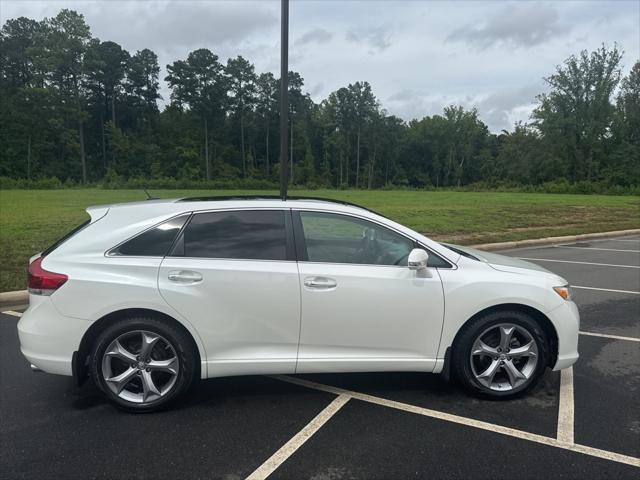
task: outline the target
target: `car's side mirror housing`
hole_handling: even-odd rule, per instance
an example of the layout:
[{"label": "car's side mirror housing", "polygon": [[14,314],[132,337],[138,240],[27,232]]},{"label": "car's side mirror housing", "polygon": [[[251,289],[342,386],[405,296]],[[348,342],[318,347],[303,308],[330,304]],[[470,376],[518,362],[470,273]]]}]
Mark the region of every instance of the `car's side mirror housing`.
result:
[{"label": "car's side mirror housing", "polygon": [[428,258],[428,254],[424,249],[414,248],[410,253],[408,257],[408,266],[410,270],[417,270],[415,271],[425,270],[427,267]]}]

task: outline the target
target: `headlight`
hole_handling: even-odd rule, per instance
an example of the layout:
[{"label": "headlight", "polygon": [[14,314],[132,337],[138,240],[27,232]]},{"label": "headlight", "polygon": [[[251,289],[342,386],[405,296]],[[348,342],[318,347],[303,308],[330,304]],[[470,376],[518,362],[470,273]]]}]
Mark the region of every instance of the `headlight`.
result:
[{"label": "headlight", "polygon": [[572,292],[571,288],[567,285],[563,286],[561,286],[553,287],[553,290],[564,299],[568,301],[572,299]]}]

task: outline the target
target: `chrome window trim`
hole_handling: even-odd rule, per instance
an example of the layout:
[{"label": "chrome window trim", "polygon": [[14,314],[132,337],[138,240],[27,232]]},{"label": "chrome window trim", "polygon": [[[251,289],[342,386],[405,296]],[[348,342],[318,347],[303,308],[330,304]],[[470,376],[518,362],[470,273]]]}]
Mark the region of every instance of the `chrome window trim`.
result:
[{"label": "chrome window trim", "polygon": [[[288,263],[297,263],[297,260],[282,260],[260,259],[245,259],[235,258],[213,257],[197,257],[175,256],[166,256],[161,258],[170,259],[181,259],[194,260],[215,261],[238,262],[265,262]],[[149,258],[148,256],[143,258]]]},{"label": "chrome window trim", "polygon": [[[115,258],[154,258],[158,259],[173,258],[225,261],[247,261],[296,263],[302,260],[235,259],[211,257],[174,257],[167,255],[162,256],[140,255],[123,255],[112,252],[125,243],[153,229],[166,222],[185,215],[191,216],[202,213],[211,213],[229,211],[253,211],[257,210],[276,211],[316,212],[347,216],[370,222],[392,231],[418,245],[429,253],[438,256],[450,265],[449,267],[428,267],[430,268],[452,270],[458,269],[457,264],[425,245],[417,239],[377,220],[358,214],[330,209],[283,206],[271,207],[261,206],[228,207],[184,211],[155,224],[122,241],[104,253],[104,257]],[[407,266],[397,265],[386,265],[328,262],[319,262],[303,261],[308,264],[351,265],[378,267],[405,268]],[[169,250],[170,251],[177,239],[192,218],[187,218],[177,235]]]}]

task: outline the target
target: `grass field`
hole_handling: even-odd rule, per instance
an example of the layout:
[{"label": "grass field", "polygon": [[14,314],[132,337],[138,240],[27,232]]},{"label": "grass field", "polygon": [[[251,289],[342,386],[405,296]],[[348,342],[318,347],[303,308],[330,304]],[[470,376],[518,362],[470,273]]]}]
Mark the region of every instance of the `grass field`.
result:
[{"label": "grass field", "polygon": [[[305,195],[346,200],[368,207],[435,239],[467,244],[636,228],[640,228],[640,198],[628,196],[567,195],[481,192],[355,191],[316,190],[312,191],[291,191],[291,195]],[[78,189],[74,190],[0,190],[0,291],[25,289],[26,267],[29,257],[47,246],[67,231],[87,218],[84,210],[87,206],[145,199],[144,192],[137,190]],[[154,196],[167,198],[200,195],[264,194],[277,192],[169,190],[153,191]]]}]

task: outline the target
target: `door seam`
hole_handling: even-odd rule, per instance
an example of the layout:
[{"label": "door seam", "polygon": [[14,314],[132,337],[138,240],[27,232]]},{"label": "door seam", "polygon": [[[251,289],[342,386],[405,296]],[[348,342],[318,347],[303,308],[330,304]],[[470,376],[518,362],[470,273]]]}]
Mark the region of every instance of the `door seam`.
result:
[{"label": "door seam", "polygon": [[298,252],[298,248],[296,240],[295,232],[295,228],[293,225],[293,209],[289,209],[289,214],[292,226],[291,230],[291,234],[293,238],[294,249],[296,262],[296,268],[298,276],[298,285],[299,307],[299,329],[298,342],[296,350],[296,358],[294,368],[294,374],[297,373],[300,346],[302,325],[302,312],[303,308],[302,303],[302,279],[300,273],[299,262],[299,258],[300,252]]}]

